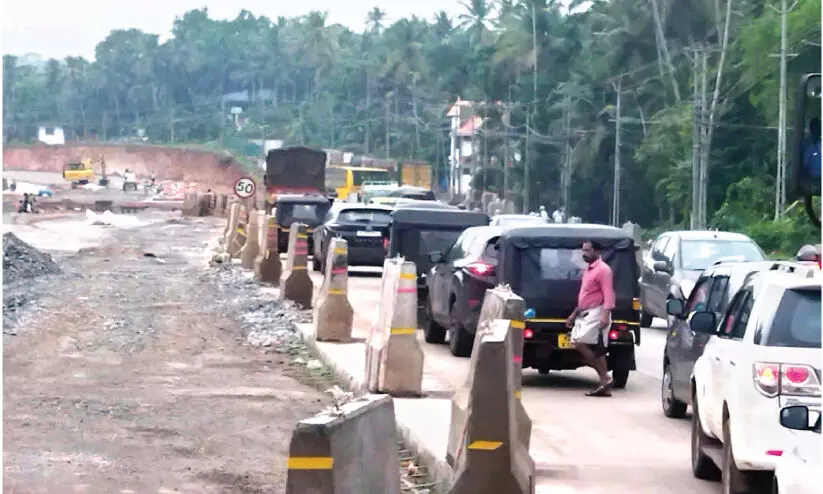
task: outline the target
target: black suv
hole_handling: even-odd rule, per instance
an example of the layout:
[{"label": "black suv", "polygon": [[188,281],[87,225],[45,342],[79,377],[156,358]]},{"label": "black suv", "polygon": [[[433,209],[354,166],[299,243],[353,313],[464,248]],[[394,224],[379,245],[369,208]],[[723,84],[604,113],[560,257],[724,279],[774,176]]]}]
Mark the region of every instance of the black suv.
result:
[{"label": "black suv", "polygon": [[813,267],[805,266],[799,263],[783,261],[765,261],[761,262],[745,262],[719,263],[703,271],[697,280],[688,298],[671,298],[667,304],[667,311],[670,316],[663,358],[663,378],[661,384],[661,403],[664,414],[671,418],[683,418],[691,401],[690,385],[692,372],[696,361],[702,354],[710,335],[691,331],[689,322],[693,313],[704,311],[715,312],[718,322],[734,296],[747,279],[755,273],[765,271],[774,271],[795,272],[807,275]]}]

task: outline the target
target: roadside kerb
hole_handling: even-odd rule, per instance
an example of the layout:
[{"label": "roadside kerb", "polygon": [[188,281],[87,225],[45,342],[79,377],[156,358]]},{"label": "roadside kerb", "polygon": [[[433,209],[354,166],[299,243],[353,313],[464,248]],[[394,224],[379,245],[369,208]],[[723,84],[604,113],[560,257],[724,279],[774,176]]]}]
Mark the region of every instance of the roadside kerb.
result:
[{"label": "roadside kerb", "polygon": [[260,244],[259,254],[256,259],[254,268],[255,274],[255,279],[261,282],[275,284],[279,284],[280,279],[282,272],[282,267],[277,244],[277,239],[278,231],[273,217],[265,214],[261,220],[258,238],[259,246]]},{"label": "roadside kerb", "polygon": [[290,442],[286,494],[361,494],[366,493],[399,494],[401,490],[397,468],[398,462],[395,417],[392,398],[385,395],[366,395],[339,406],[336,410],[323,412],[299,422],[295,428]]},{"label": "roadside kerb", "polygon": [[300,223],[293,223],[290,227],[286,266],[280,281],[280,299],[293,301],[306,309],[312,308],[313,288],[313,283],[308,273],[307,264],[308,258],[307,225]]},{"label": "roadside kerb", "polygon": [[256,211],[252,210],[249,216],[249,220],[246,231],[246,241],[240,252],[241,266],[245,269],[254,269],[254,263],[260,251],[258,233],[260,226],[260,222],[265,213],[262,211]]},{"label": "roadside kerb", "polygon": [[315,300],[313,316],[314,338],[320,341],[333,341],[346,342],[352,339],[353,310],[348,298],[348,248],[345,239],[335,238],[330,241],[326,258],[324,278],[318,294]]}]

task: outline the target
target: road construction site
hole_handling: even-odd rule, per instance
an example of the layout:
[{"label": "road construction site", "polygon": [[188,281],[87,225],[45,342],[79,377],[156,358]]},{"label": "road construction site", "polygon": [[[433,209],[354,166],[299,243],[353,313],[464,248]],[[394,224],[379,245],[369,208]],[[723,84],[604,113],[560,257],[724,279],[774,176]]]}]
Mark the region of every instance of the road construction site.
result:
[{"label": "road construction site", "polygon": [[[481,469],[521,487],[547,493],[717,493],[720,485],[694,479],[689,469],[689,422],[664,418],[658,404],[664,331],[645,327],[632,380],[609,400],[583,396],[597,380],[591,369],[543,374],[524,370],[519,394],[514,366],[497,367],[510,381],[488,378],[488,367],[517,348],[508,338],[519,321],[493,317],[471,360],[450,356],[447,346],[424,343],[416,318],[400,298],[411,272],[400,262],[387,269],[347,267],[344,244],[331,251],[326,273],[314,273],[297,224],[292,227],[289,253],[278,254],[279,274],[259,266],[272,258],[267,217],[218,198],[198,211],[202,198],[187,197],[183,214],[157,211],[136,213],[141,224],[123,228],[100,226],[104,233],[77,252],[59,255],[61,273],[47,274],[31,286],[50,291],[31,306],[21,308],[11,334],[5,335],[5,473],[8,492],[305,492],[395,492],[415,478],[422,492],[473,492],[469,481]],[[29,225],[28,239],[42,249],[54,233],[85,224],[84,220],[62,218]],[[519,444],[525,442],[532,462],[513,461],[526,450],[497,446],[489,438],[467,439],[485,426],[468,418],[496,423],[495,431]],[[479,410],[481,386],[466,385],[470,374],[488,386],[506,409]],[[340,472],[366,479],[358,491],[340,483]],[[353,395],[332,397],[320,392],[340,381]],[[363,420],[394,430],[397,435],[364,433]],[[397,463],[403,458],[413,458],[404,476],[398,475]],[[257,252],[238,249],[250,238],[257,239]],[[325,451],[317,451],[317,434],[329,438]],[[532,429],[524,428],[517,402],[521,403]],[[406,447],[399,456],[388,454],[400,440]],[[340,407],[314,417],[335,401]],[[494,461],[475,456],[494,453]],[[373,393],[395,395],[385,400]]]}]

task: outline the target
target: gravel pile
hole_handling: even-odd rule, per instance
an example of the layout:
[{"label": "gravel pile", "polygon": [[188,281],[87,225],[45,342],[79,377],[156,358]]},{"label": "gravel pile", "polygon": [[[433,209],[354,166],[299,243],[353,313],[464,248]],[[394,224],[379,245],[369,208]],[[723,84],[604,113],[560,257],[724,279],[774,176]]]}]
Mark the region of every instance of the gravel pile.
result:
[{"label": "gravel pile", "polygon": [[41,252],[21,240],[15,235],[9,232],[3,235],[3,248],[4,252],[3,269],[3,284],[6,285],[17,281],[28,280],[47,274],[56,274],[61,272],[60,268],[50,255]]}]

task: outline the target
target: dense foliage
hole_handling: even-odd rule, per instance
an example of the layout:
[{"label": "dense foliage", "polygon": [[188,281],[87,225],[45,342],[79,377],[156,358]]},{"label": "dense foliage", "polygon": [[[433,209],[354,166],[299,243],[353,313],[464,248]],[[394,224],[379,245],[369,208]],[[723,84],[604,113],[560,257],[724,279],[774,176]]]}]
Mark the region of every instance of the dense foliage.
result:
[{"label": "dense foliage", "polygon": [[[569,141],[572,174],[570,210],[589,220],[608,222],[614,169],[616,87],[621,91],[622,220],[630,219],[645,225],[688,225],[691,178],[693,49],[700,44],[708,48],[708,94],[714,108],[710,166],[709,214],[718,212],[713,224],[743,229],[772,219],[777,140],[778,64],[780,21],[776,0],[597,0],[588,10],[568,14],[559,2],[540,0],[466,0],[464,13],[454,20],[441,13],[428,20],[412,17],[387,26],[379,7],[367,13],[368,27],[362,34],[326,22],[326,15],[314,11],[301,18],[271,20],[245,11],[231,21],[210,19],[206,10],[192,10],[175,21],[171,39],[159,44],[158,36],[134,29],[114,31],[96,46],[95,62],[73,57],[49,61],[41,68],[21,64],[15,56],[4,56],[4,136],[7,141],[31,141],[39,124],[63,125],[69,137],[90,140],[129,137],[141,130],[154,142],[208,142],[265,137],[382,156],[428,160],[445,170],[450,128],[445,113],[456,98],[511,103],[511,114],[502,120],[498,106],[490,106],[480,165],[498,166],[513,147],[523,157],[525,134],[529,133],[531,207],[543,204],[550,208],[560,203],[560,171]],[[789,79],[792,88],[801,73],[820,70],[820,0],[799,0],[788,17]],[[244,107],[245,125],[238,132],[222,95],[247,90],[252,97]],[[523,192],[523,159],[511,170],[510,189]],[[502,186],[499,170],[485,176],[490,186]],[[566,133],[565,110],[570,111],[570,132]],[[510,140],[500,137],[507,127]]]}]

